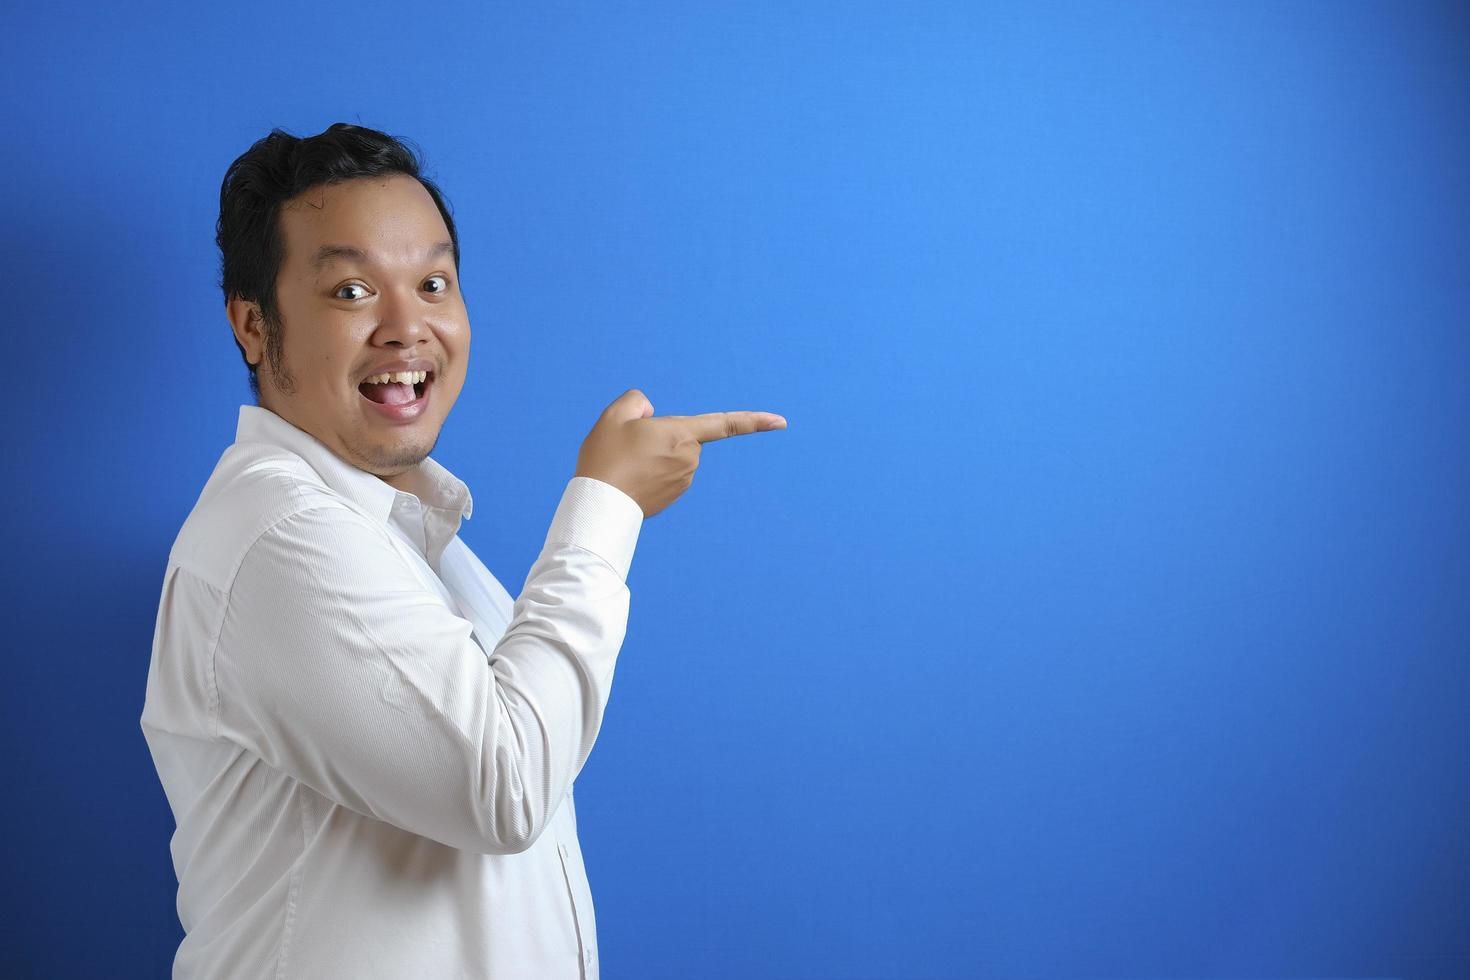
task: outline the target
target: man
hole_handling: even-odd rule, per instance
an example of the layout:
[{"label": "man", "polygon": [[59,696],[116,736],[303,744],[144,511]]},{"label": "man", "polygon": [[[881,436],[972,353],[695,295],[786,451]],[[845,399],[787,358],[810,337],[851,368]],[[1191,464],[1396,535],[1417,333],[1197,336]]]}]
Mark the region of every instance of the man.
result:
[{"label": "man", "polygon": [[599,975],[594,910],[578,841],[572,789],[598,734],[627,620],[629,564],[642,524],[690,487],[703,442],[785,426],[781,417],[757,411],[654,417],[650,401],[634,388],[610,403],[585,439],[538,558],[514,601],[456,534],[473,509],[469,488],[429,455],[467,377],[471,327],[459,285],[458,232],[439,192],[404,145],[375,130],[341,124],[304,140],[275,129],[232,164],[222,186],[218,231],[227,315],[251,376],[256,405],[240,405],[235,442],[225,450],[170,551],[160,603],[141,725],[178,827],[171,841],[184,939],[174,960],[174,977],[373,978],[585,978]]}]

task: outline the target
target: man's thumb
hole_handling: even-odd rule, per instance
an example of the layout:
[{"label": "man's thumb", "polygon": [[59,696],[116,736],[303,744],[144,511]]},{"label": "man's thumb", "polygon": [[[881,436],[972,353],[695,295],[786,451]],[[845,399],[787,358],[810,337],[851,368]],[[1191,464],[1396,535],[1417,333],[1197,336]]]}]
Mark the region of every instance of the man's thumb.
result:
[{"label": "man's thumb", "polygon": [[631,387],[610,404],[604,414],[608,415],[621,421],[652,417],[654,409],[651,403],[641,390]]}]

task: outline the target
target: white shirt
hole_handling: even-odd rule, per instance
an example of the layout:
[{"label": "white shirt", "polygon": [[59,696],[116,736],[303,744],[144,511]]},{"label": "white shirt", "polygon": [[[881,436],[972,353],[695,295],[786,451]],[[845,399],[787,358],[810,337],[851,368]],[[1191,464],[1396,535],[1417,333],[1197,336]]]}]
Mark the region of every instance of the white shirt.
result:
[{"label": "white shirt", "polygon": [[577,835],[572,789],[599,731],[627,621],[627,574],[644,515],[633,498],[602,480],[571,477],[554,514],[543,548],[515,602],[456,534],[473,509],[468,487],[430,457],[419,464],[415,493],[404,492],[343,461],[323,443],[265,408],[241,405],[235,443],[226,448],[171,549],[162,588],[141,725],[177,826],[169,847],[178,881],[177,912],[186,934],[173,963],[174,978],[479,978],[545,980],[599,977],[594,908]]}]

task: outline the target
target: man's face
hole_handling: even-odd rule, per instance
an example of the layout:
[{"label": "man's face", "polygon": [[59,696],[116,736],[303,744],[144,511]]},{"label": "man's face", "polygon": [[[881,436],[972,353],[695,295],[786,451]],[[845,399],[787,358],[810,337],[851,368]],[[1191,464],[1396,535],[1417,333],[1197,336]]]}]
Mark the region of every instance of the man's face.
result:
[{"label": "man's face", "polygon": [[[401,489],[412,490],[416,465],[432,452],[445,419],[463,387],[468,361],[471,331],[451,252],[448,230],[428,191],[413,177],[398,175],[357,179],[309,190],[282,206],[279,221],[286,252],[277,279],[276,297],[281,316],[281,364],[275,365],[265,351],[258,320],[250,321],[244,301],[232,300],[229,317],[252,363],[257,363],[262,405],[321,441],[343,459]],[[359,386],[371,375],[396,370],[411,361],[430,372],[426,383],[413,387],[414,402],[402,405],[378,404]],[[328,247],[355,249],[365,257],[321,253]]]}]

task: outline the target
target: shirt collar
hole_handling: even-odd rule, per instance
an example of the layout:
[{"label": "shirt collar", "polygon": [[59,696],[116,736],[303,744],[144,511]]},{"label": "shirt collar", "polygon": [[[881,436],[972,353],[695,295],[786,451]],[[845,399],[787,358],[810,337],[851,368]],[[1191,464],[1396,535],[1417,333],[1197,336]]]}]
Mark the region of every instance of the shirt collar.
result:
[{"label": "shirt collar", "polygon": [[417,489],[411,494],[397,489],[373,474],[348,464],[320,440],[271,411],[256,405],[242,404],[239,408],[236,443],[247,442],[267,443],[284,448],[303,458],[333,490],[352,501],[386,524],[399,495],[414,497],[422,505],[435,511],[440,521],[457,528],[459,520],[471,518],[473,502],[468,486],[431,457],[425,457],[413,471],[412,484]]}]

